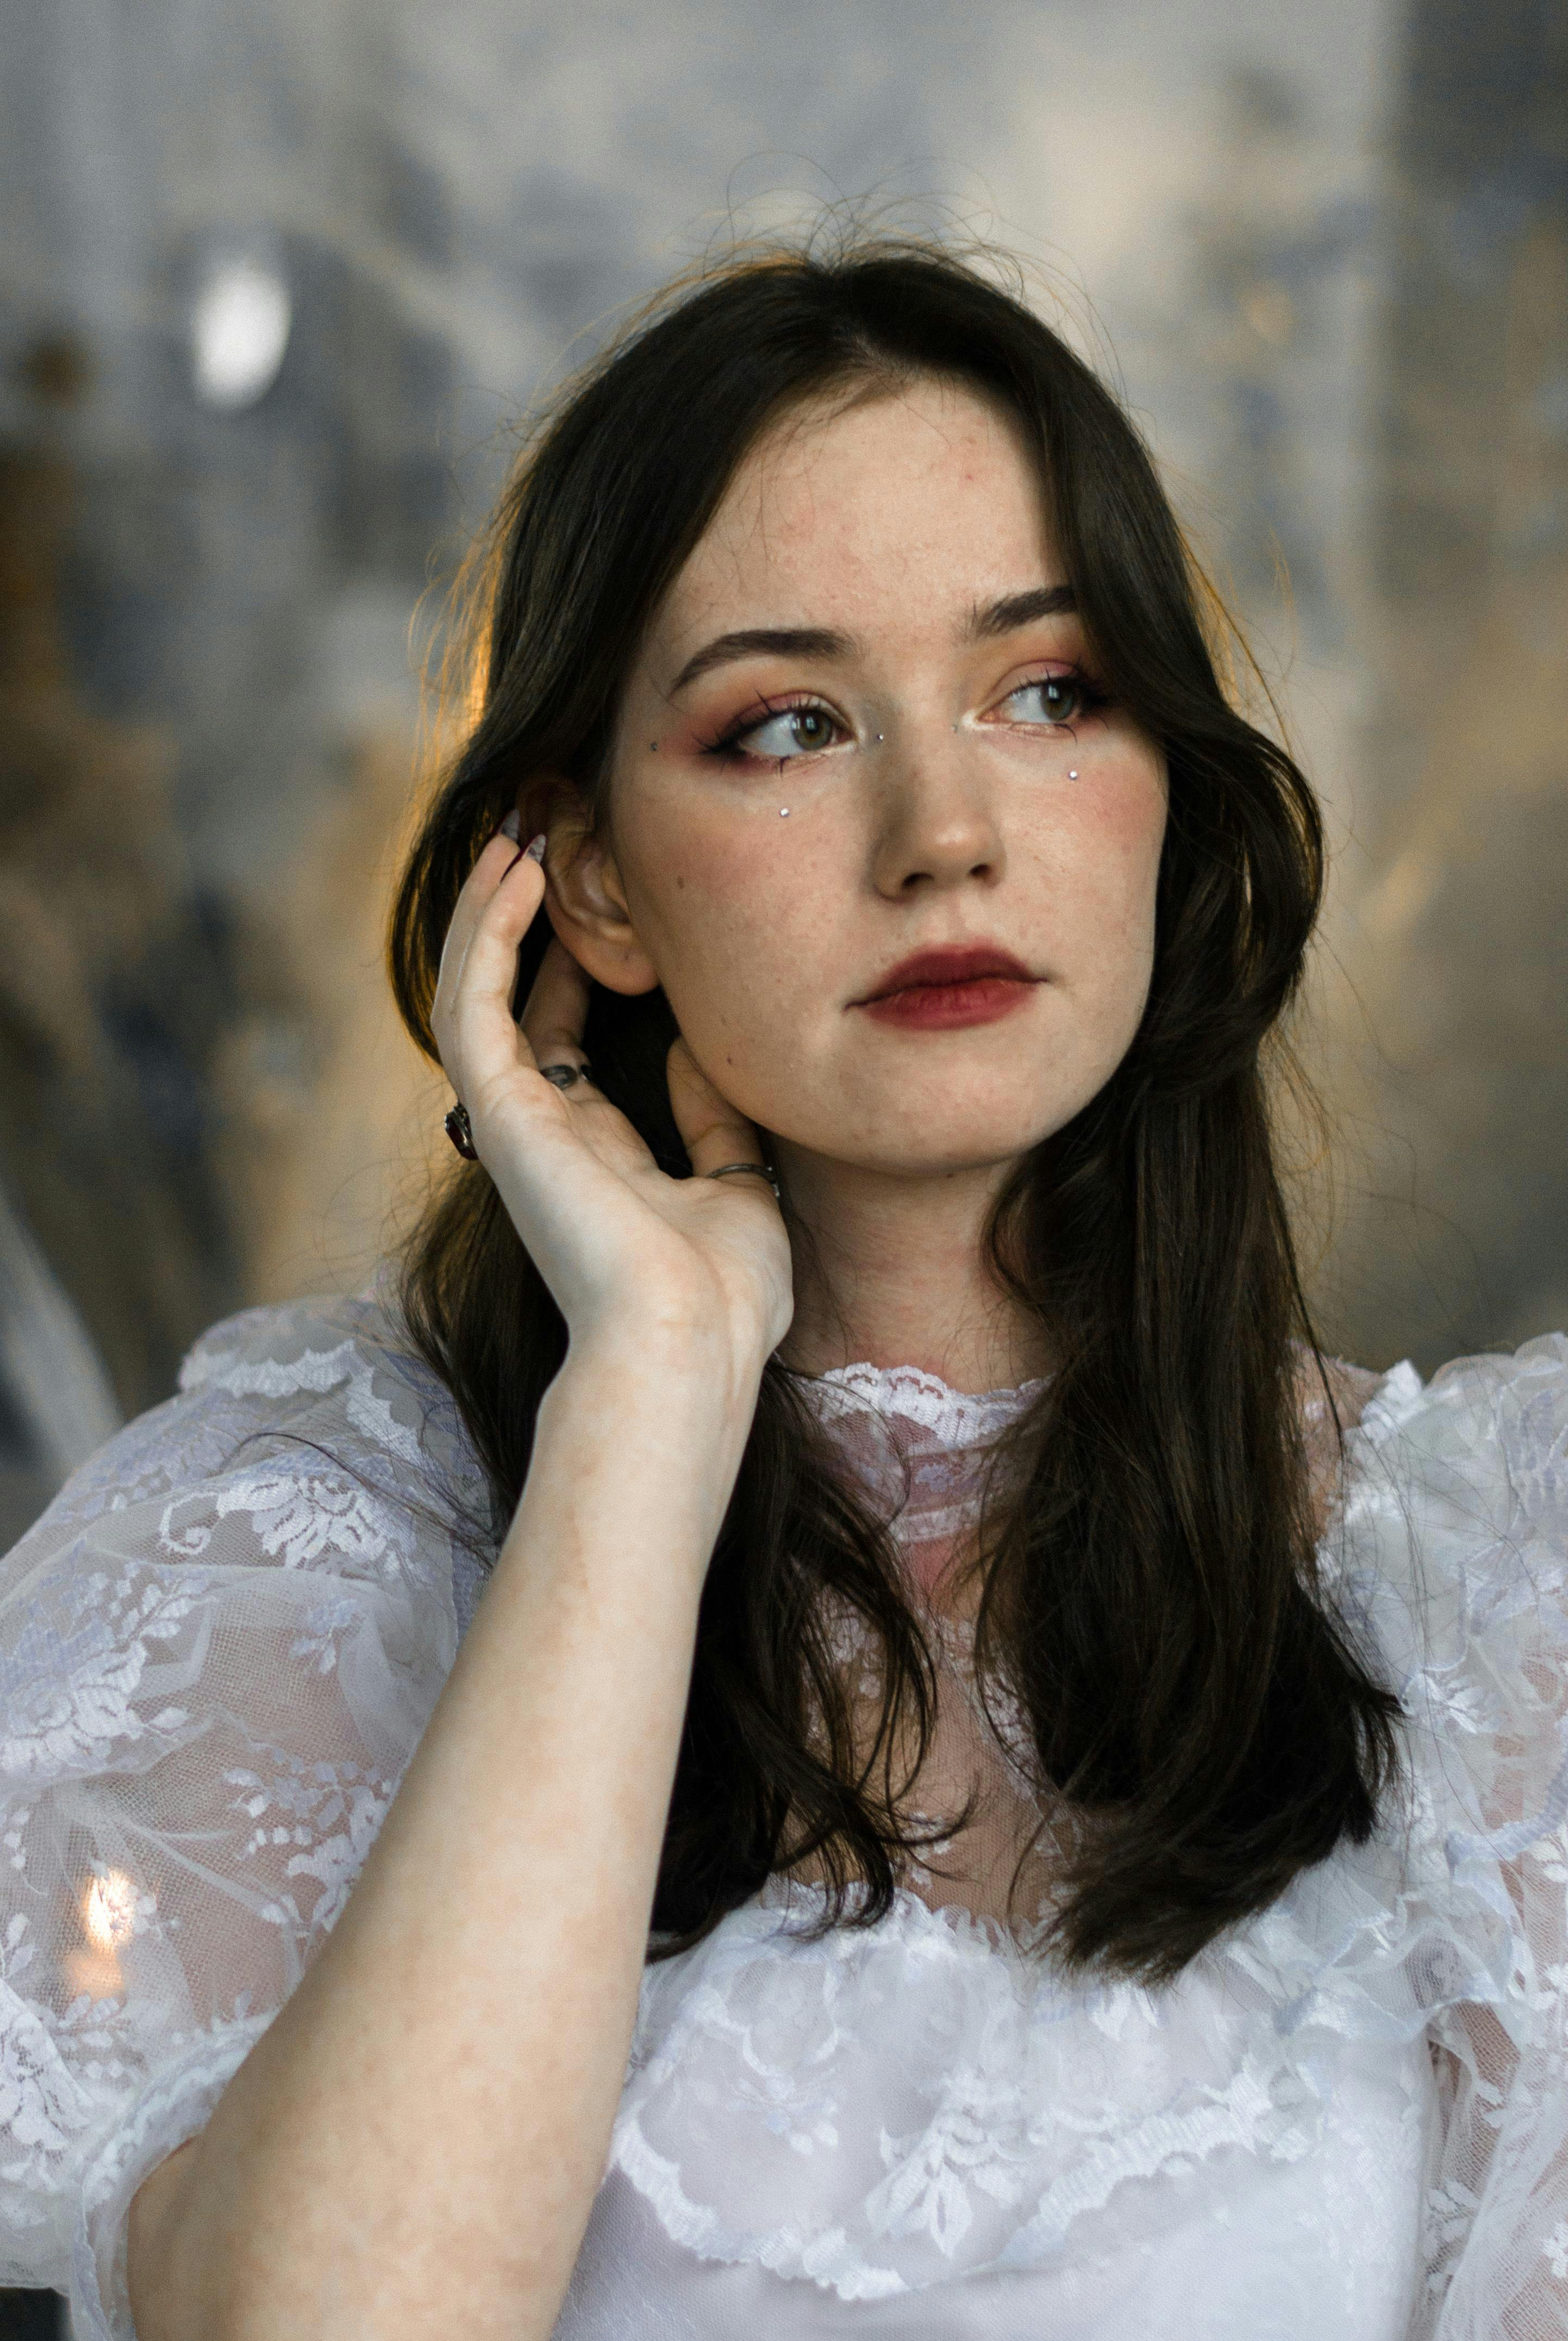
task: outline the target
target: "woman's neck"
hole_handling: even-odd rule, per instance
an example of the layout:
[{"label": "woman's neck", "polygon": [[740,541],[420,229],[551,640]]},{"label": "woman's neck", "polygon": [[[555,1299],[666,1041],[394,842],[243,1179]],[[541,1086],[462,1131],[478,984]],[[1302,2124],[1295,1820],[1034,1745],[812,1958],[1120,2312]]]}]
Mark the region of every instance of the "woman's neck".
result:
[{"label": "woman's neck", "polygon": [[1049,1370],[1049,1358],[1041,1325],[999,1290],[982,1260],[981,1234],[995,1195],[1012,1167],[1009,1161],[923,1178],[891,1175],[822,1159],[778,1141],[775,1154],[795,1235],[795,1316],[778,1356],[797,1371],[814,1374],[853,1363],[916,1366],[958,1391],[979,1392],[1014,1387]]}]

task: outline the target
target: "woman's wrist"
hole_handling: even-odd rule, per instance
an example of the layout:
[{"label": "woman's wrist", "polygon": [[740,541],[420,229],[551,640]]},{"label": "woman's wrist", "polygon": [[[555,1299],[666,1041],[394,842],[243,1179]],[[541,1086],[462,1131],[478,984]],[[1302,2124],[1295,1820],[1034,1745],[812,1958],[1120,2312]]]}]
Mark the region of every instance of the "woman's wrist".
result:
[{"label": "woman's wrist", "polygon": [[[531,1462],[520,1506],[520,1518],[539,1504],[616,1519],[633,1542],[658,1518],[677,1549],[684,1547],[700,1571],[704,1571],[735,1483],[753,1420],[763,1361],[737,1358],[720,1343],[680,1338],[640,1339],[621,1330],[613,1336],[575,1342],[540,1405]],[[616,1534],[606,1550],[624,1541]]]},{"label": "woman's wrist", "polygon": [[571,1337],[566,1359],[550,1391],[593,1387],[617,1405],[647,1405],[663,1416],[734,1417],[749,1429],[768,1354],[760,1336],[749,1341],[672,1313],[650,1320],[623,1318],[612,1325]]}]

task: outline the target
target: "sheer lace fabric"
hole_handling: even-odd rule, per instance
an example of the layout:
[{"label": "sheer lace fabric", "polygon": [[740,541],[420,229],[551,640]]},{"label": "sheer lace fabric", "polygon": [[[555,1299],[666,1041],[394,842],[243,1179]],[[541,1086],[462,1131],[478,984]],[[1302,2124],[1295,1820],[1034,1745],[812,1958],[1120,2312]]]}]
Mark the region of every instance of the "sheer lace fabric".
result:
[{"label": "sheer lace fabric", "polygon": [[143,2175],[195,2130],[340,1912],[456,1653],[452,1523],[477,1488],[445,1393],[385,1342],[379,1310],[363,1303],[252,1312],[212,1331],[186,1361],[181,1395],[129,1426],[82,1469],[0,1570],[0,2279],[65,2290],[80,2336],[132,2333],[124,2277],[124,2216]]},{"label": "sheer lace fabric", "polygon": [[[815,1888],[778,1879],[693,1951],[649,1971],[609,2165],[559,2329],[562,2341],[625,2335],[889,2333],[1378,2336],[1465,2341],[1568,2335],[1568,1755],[1563,1736],[1568,1633],[1568,1341],[1450,1366],[1426,1388],[1407,1366],[1381,1380],[1348,1441],[1345,1481],[1323,1550],[1334,1595],[1404,1700],[1414,1789],[1369,1847],[1341,1850],[1160,1994],[1062,1983],[1002,1927],[997,1882],[1037,1818],[1023,1750],[978,1712],[943,1570],[969,1529],[979,1457],[1028,1390],[967,1399],[909,1370],[844,1369],[814,1387],[849,1461],[885,1493],[912,1581],[945,1633],[940,1728],[920,1798],[937,1813],[978,1780],[978,1826],[908,1881],[883,1926],[803,1940]],[[248,1312],[197,1345],[178,1398],[127,1429],[75,1478],[0,1570],[0,2279],[65,2289],[80,2336],[128,2341],[124,2214],[142,2177],[201,2125],[337,1917],[437,1698],[484,1582],[473,1541],[485,1495],[447,1398],[373,1300]]]},{"label": "sheer lace fabric", "polygon": [[[1027,1943],[1037,1934],[1049,1903],[1049,1824],[1026,1728],[1003,1685],[978,1686],[973,1661],[977,1584],[963,1569],[972,1555],[991,1442],[1043,1385],[1037,1381],[982,1395],[958,1393],[918,1369],[853,1366],[821,1376],[809,1387],[815,1410],[830,1430],[848,1472],[894,1530],[909,1594],[936,1667],[938,1702],[927,1758],[901,1803],[906,1815],[931,1837],[904,1875],[908,1889],[928,1904],[997,1923]],[[880,1670],[873,1643],[851,1613],[836,1619],[835,1644],[868,1719],[867,1742],[879,1705]]]}]

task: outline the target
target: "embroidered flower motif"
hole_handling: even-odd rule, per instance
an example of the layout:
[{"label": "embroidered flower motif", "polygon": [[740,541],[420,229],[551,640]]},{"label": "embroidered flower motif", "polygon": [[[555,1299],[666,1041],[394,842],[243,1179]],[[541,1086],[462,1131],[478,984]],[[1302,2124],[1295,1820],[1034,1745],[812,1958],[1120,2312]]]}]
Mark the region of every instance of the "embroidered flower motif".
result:
[{"label": "embroidered flower motif", "polygon": [[282,1756],[270,1779],[244,1768],[224,1772],[224,1783],[247,1792],[234,1800],[233,1808],[258,1823],[276,1815],[269,1826],[255,1828],[238,1848],[240,1858],[253,1860],[273,1847],[298,1846],[283,1865],[287,1877],[313,1877],[324,1890],[315,1898],[307,1922],[293,1895],[274,1897],[261,1913],[271,1923],[318,1936],[333,1926],[384,1818],[396,1784],[369,1778],[355,1768]]},{"label": "embroidered flower motif", "polygon": [[133,1705],[153,1655],[148,1646],[175,1638],[192,1621],[210,1589],[204,1578],[170,1580],[144,1566],[113,1576],[109,1572],[55,1569],[16,1610],[8,1646],[0,1655],[0,1779],[66,1778],[104,1763],[115,1744],[177,1731],[190,1720],[186,1708],[171,1705],[144,1718]]},{"label": "embroidered flower motif", "polygon": [[1452,1668],[1423,1668],[1408,1678],[1403,1695],[1407,1712],[1419,1713],[1424,1709],[1455,1730],[1469,1734],[1497,1730],[1501,1718],[1484,1687]]},{"label": "embroidered flower motif", "polygon": [[214,1507],[220,1519],[240,1512],[253,1523],[262,1549],[289,1569],[310,1569],[328,1555],[342,1556],[370,1570],[389,1553],[386,1508],[369,1490],[339,1474],[317,1474],[302,1478],[275,1470],[244,1475],[220,1487]]},{"label": "embroidered flower motif", "polygon": [[893,2138],[882,2131],[878,2148],[888,2175],[866,2198],[865,2216],[873,2235],[905,2237],[923,2234],[949,2260],[972,2226],[971,2185],[1000,2203],[1018,2201],[1027,2164],[1023,2103],[1017,2080],[971,2068],[945,2075],[940,2107],[923,2129]]},{"label": "embroidered flower motif", "polygon": [[290,1656],[310,1661],[316,1672],[328,1673],[337,1665],[340,1640],[344,1633],[363,1619],[363,1604],[345,1597],[339,1597],[312,1608],[306,1614],[302,1629],[290,1644]]}]

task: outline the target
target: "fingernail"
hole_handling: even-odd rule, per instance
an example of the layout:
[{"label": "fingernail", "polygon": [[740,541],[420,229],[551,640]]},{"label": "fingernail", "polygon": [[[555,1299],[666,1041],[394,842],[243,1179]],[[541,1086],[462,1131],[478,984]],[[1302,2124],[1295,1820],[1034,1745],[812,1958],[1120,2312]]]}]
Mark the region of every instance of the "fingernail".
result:
[{"label": "fingernail", "polygon": [[525,854],[533,859],[542,866],[544,858],[547,837],[547,832],[540,832],[531,839],[524,850]]},{"label": "fingernail", "polygon": [[519,842],[521,833],[521,814],[515,807],[508,812],[500,824],[497,834],[503,835],[515,843]]}]

